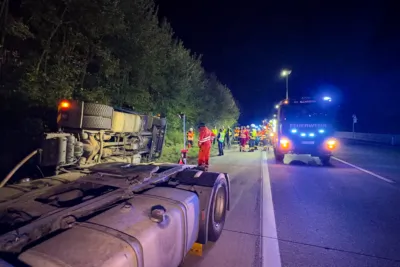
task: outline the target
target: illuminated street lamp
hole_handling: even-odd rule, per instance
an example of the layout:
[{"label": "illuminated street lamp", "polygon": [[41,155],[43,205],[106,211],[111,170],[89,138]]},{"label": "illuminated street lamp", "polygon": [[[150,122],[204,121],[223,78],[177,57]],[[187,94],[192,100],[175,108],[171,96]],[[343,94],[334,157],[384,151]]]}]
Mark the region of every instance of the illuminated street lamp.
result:
[{"label": "illuminated street lamp", "polygon": [[279,107],[279,105],[276,105],[275,108],[278,109]]},{"label": "illuminated street lamp", "polygon": [[281,77],[287,78],[286,79],[286,99],[288,99],[288,78],[292,71],[290,70],[285,69],[281,71]]}]

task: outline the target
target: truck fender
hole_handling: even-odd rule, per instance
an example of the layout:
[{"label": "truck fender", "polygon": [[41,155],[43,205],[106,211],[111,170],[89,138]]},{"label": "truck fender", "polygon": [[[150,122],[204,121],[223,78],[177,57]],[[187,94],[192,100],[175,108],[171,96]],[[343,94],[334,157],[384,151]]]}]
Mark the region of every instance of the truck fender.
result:
[{"label": "truck fender", "polygon": [[209,241],[216,241],[219,237],[221,230],[214,234],[209,231],[211,203],[222,178],[226,181],[227,194],[226,197],[226,211],[230,211],[230,181],[228,173],[205,172],[196,170],[186,170],[177,174],[174,178],[174,182],[178,182],[177,188],[194,192],[198,195],[200,204],[199,229],[198,238],[196,242],[201,244],[205,244]]}]

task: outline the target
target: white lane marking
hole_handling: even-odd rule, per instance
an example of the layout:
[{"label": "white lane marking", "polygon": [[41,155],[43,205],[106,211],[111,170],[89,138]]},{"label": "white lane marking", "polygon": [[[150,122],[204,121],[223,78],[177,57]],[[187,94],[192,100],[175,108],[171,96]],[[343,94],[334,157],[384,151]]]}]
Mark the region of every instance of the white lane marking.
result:
[{"label": "white lane marking", "polygon": [[268,168],[267,157],[267,152],[262,152],[261,162],[262,166],[262,182],[261,191],[261,219],[262,249],[262,267],[281,267],[281,260],[278,240],[276,226],[274,210],[272,196],[270,177]]},{"label": "white lane marking", "polygon": [[386,178],[372,172],[357,166],[350,163],[341,159],[335,157],[331,157],[334,159],[340,162],[350,166],[361,171],[371,175],[386,182],[391,183],[396,183],[393,180]]}]

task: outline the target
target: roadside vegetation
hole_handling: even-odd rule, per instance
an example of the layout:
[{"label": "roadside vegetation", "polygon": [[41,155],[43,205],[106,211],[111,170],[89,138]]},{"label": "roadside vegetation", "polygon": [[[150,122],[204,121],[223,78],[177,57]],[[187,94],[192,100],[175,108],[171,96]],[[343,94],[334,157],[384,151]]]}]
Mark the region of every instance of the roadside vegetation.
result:
[{"label": "roadside vegetation", "polygon": [[43,131],[56,131],[56,107],[59,99],[76,99],[132,108],[141,112],[166,115],[168,120],[168,135],[163,161],[167,156],[176,161],[179,157],[179,151],[183,145],[180,120],[177,114],[183,112],[187,117],[187,125],[196,129],[199,122],[204,122],[210,125],[233,125],[239,116],[239,109],[229,89],[217,79],[215,75],[207,73],[202,67],[201,56],[194,53],[185,47],[182,41],[176,38],[170,24],[165,20],[159,20],[153,0],[8,0],[1,0],[0,27],[1,78],[0,85],[2,149],[0,153],[2,175],[29,152],[39,146]]},{"label": "roadside vegetation", "polygon": [[[165,142],[165,146],[163,151],[162,156],[159,160],[159,162],[165,162],[178,163],[181,153],[180,151],[183,149],[183,131],[176,130],[168,132],[168,137]],[[192,164],[196,165],[198,156],[199,149],[197,145],[197,141],[195,141],[194,143],[194,147],[188,149],[187,158],[187,164]],[[211,150],[210,156],[214,156],[218,155],[218,147],[216,143]],[[195,139],[197,140],[198,133],[196,133]]]}]

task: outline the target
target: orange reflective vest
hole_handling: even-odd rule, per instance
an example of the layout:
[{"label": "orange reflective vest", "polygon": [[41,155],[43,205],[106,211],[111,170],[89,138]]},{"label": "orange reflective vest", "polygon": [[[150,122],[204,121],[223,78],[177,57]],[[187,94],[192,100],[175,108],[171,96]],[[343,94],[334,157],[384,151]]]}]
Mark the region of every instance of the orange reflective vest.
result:
[{"label": "orange reflective vest", "polygon": [[187,138],[189,141],[193,141],[194,139],[194,132],[190,131],[188,132],[187,133]]},{"label": "orange reflective vest", "polygon": [[199,138],[198,143],[199,147],[211,147],[211,142],[212,142],[214,137],[215,137],[214,133],[206,127],[201,127],[199,133]]}]

